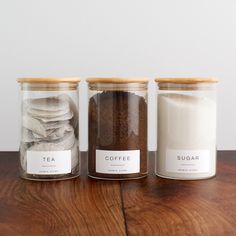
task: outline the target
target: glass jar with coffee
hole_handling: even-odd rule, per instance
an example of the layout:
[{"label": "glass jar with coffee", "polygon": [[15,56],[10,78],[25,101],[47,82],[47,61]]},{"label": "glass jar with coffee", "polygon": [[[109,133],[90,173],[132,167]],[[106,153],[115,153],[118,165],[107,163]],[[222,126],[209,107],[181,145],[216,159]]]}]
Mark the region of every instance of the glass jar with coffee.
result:
[{"label": "glass jar with coffee", "polygon": [[133,179],[145,177],[147,173],[147,91],[148,79],[142,78],[89,78],[87,81],[89,85],[89,140],[88,163],[88,175],[93,178],[118,180],[125,179]]}]

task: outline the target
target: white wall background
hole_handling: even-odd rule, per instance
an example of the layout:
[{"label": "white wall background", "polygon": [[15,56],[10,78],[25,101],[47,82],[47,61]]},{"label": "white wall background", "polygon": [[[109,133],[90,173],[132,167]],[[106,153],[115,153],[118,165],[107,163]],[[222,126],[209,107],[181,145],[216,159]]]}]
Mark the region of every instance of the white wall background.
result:
[{"label": "white wall background", "polygon": [[[90,76],[147,76],[151,78],[158,76],[215,76],[221,79],[219,86],[218,149],[236,149],[236,0],[108,0],[42,0],[38,1],[26,0],[0,0],[0,142],[0,150],[17,150],[19,139],[19,91],[14,78],[28,76],[79,76],[83,78]],[[149,116],[149,148],[154,151],[156,147],[156,112],[155,85],[152,81],[150,85]],[[86,83],[82,82],[80,87],[81,97],[80,103],[81,149],[86,151],[87,145],[87,100]]]}]

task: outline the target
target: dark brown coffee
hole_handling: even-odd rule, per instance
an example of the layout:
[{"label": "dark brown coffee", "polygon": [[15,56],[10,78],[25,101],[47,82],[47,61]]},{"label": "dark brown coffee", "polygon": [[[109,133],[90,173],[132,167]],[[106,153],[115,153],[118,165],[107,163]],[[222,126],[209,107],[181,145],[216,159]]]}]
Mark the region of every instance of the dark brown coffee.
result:
[{"label": "dark brown coffee", "polygon": [[[139,178],[147,175],[147,103],[143,97],[135,94],[134,92],[114,91],[105,91],[96,94],[90,98],[89,105],[89,144],[88,167],[89,175],[96,178],[119,179]],[[119,151],[127,151],[130,150],[137,150],[139,161],[135,155],[136,161],[135,165],[139,162],[138,171],[133,172],[125,169],[125,163],[128,161],[134,161],[133,156]],[[98,171],[99,166],[103,165],[107,160],[110,163],[115,163],[112,168],[104,173],[100,170]],[[103,156],[104,160],[100,159],[100,156],[95,156],[98,155],[99,150],[103,150],[118,151],[115,155],[109,155]],[[103,161],[103,164],[95,162]],[[129,168],[133,168],[131,163]]]}]

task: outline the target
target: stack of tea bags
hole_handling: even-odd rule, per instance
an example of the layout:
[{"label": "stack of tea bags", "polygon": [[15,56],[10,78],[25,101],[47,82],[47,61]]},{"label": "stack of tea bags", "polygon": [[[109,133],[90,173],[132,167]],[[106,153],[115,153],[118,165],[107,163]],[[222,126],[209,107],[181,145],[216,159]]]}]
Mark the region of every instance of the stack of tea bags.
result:
[{"label": "stack of tea bags", "polygon": [[77,165],[78,159],[78,141],[76,137],[78,136],[78,112],[77,107],[73,101],[67,94],[62,94],[56,97],[51,97],[31,99],[27,99],[23,101],[22,107],[23,111],[22,130],[22,139],[21,150],[24,156],[22,165],[23,169],[26,169],[26,149],[30,151],[56,151],[71,150],[71,156],[72,170]]}]

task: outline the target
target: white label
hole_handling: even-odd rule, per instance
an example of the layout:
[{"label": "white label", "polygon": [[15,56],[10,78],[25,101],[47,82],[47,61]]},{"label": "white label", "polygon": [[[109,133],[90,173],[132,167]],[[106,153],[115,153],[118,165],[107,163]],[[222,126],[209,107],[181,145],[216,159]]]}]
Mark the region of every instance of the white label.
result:
[{"label": "white label", "polygon": [[140,150],[132,150],[120,151],[100,150],[96,150],[96,171],[97,173],[110,174],[126,174],[139,173],[140,171]]},{"label": "white label", "polygon": [[170,172],[179,173],[205,173],[209,172],[210,166],[210,151],[208,150],[167,150],[166,155],[166,171]]},{"label": "white label", "polygon": [[66,174],[71,172],[71,150],[68,150],[64,151],[27,151],[27,172],[28,174],[49,175]]}]

